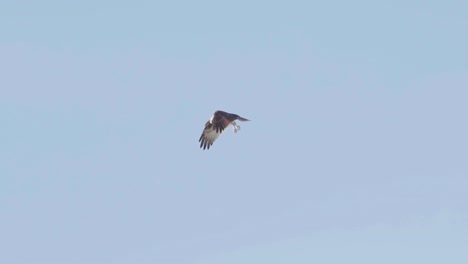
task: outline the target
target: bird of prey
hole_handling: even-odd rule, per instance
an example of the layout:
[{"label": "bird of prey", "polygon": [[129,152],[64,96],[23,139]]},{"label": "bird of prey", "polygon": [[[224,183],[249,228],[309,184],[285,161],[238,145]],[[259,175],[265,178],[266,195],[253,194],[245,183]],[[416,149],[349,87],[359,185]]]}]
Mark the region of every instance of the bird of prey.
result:
[{"label": "bird of prey", "polygon": [[199,140],[200,144],[200,148],[203,148],[203,150],[208,149],[212,146],[214,142],[224,130],[224,129],[230,125],[234,126],[234,131],[236,134],[239,129],[240,131],[240,126],[236,124],[235,120],[244,121],[251,121],[247,119],[239,116],[239,115],[218,110],[213,115],[210,119],[206,122],[205,127],[201,135]]}]

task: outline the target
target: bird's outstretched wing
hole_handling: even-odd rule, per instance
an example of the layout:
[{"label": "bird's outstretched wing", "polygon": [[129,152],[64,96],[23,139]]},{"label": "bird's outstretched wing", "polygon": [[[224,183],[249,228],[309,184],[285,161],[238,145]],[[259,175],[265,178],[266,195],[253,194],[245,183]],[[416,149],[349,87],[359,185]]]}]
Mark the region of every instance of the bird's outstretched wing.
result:
[{"label": "bird's outstretched wing", "polygon": [[199,142],[201,142],[200,144],[200,148],[207,149],[209,149],[222,132],[222,130],[218,134],[214,128],[212,124],[208,121],[206,124],[204,129],[200,137]]},{"label": "bird's outstretched wing", "polygon": [[216,111],[210,120],[206,122],[205,127],[201,135],[199,140],[201,148],[205,149],[209,149],[214,142],[231,122],[233,118],[228,113],[221,111]]}]

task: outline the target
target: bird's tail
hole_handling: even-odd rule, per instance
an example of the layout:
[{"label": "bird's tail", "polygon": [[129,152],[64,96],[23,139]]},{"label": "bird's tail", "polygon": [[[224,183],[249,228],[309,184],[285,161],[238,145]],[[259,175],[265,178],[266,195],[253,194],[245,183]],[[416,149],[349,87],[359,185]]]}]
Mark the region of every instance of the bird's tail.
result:
[{"label": "bird's tail", "polygon": [[239,116],[238,119],[238,120],[243,121],[250,121],[250,120]]}]

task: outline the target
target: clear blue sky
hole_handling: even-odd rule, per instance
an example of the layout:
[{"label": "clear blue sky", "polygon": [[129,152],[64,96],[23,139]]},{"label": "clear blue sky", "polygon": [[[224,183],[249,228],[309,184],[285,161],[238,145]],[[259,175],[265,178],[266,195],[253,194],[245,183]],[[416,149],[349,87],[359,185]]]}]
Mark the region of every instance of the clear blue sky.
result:
[{"label": "clear blue sky", "polygon": [[[73,1],[2,1],[0,9],[0,263],[17,264],[200,264],[421,263],[468,263],[468,1],[460,1],[252,1],[164,1]],[[198,139],[206,122],[216,109],[233,112],[250,119],[236,135],[229,128],[208,151],[200,151]]]}]

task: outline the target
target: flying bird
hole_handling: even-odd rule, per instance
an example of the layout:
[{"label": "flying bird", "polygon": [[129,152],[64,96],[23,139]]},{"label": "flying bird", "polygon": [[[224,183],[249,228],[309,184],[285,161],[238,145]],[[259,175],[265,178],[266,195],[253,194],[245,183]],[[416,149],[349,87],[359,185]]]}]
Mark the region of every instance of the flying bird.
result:
[{"label": "flying bird", "polygon": [[239,129],[240,131],[240,126],[236,124],[235,120],[244,121],[251,121],[247,119],[239,116],[239,115],[218,110],[213,115],[210,119],[206,122],[205,127],[201,135],[199,140],[200,144],[200,148],[203,148],[203,150],[208,149],[212,146],[214,142],[224,130],[224,129],[230,125],[234,126],[234,131],[236,134]]}]

